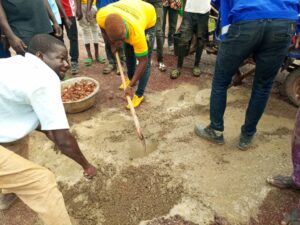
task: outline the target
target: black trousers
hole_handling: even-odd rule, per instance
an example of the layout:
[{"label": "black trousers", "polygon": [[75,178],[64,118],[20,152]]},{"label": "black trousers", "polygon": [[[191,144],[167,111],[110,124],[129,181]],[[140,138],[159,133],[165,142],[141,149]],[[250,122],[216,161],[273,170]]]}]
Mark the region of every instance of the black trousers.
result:
[{"label": "black trousers", "polygon": [[[78,31],[77,27],[76,18],[77,17],[73,16],[68,18],[71,20],[72,24],[69,29],[65,26],[64,21],[62,18],[62,23],[61,25],[62,29],[65,28],[70,44],[70,48],[69,53],[71,58],[71,62],[78,62],[79,54],[78,35]],[[63,33],[62,35],[59,39],[64,42],[64,40]]]}]

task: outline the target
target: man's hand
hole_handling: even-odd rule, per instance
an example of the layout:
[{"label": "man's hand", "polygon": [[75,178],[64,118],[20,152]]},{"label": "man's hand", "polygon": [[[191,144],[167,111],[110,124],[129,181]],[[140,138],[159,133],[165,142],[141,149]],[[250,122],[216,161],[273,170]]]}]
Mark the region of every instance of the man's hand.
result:
[{"label": "man's hand", "polygon": [[76,16],[78,21],[82,19],[83,16],[81,8],[77,8],[76,12]]},{"label": "man's hand", "polygon": [[90,22],[94,19],[93,16],[92,10],[90,9],[91,10],[87,10],[85,16],[87,21]]},{"label": "man's hand", "polygon": [[15,35],[11,36],[13,37],[8,38],[8,41],[10,45],[18,54],[22,54],[22,55],[27,51],[25,51],[27,47],[25,43],[18,37]]},{"label": "man's hand", "polygon": [[71,29],[70,28],[72,24],[71,20],[67,17],[65,17],[63,18],[64,22],[64,23],[67,29]]},{"label": "man's hand", "polygon": [[58,23],[53,23],[53,28],[55,33],[53,34],[58,37],[62,36],[63,32],[62,34],[62,29]]},{"label": "man's hand", "polygon": [[111,52],[112,50],[113,55],[117,54],[115,53],[118,52],[118,48],[114,43],[110,42]]},{"label": "man's hand", "polygon": [[126,97],[127,95],[131,97],[129,98],[133,98],[134,94],[134,88],[132,86],[128,85],[124,90],[124,93]]},{"label": "man's hand", "polygon": [[88,162],[79,148],[77,141],[68,129],[62,129],[58,130],[55,130],[41,131],[46,134],[49,139],[54,142],[57,146],[61,153],[67,156],[75,161],[83,167],[84,173],[83,173],[86,178],[91,179],[96,173],[96,168]]},{"label": "man's hand", "polygon": [[91,164],[88,168],[84,169],[84,174],[83,172],[84,177],[88,179],[92,179],[96,174],[96,168],[92,165]]}]

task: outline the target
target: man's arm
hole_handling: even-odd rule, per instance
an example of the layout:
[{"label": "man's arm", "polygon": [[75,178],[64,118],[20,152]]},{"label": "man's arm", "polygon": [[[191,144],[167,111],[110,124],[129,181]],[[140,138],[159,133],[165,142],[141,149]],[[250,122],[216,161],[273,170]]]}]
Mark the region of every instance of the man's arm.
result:
[{"label": "man's arm", "polygon": [[82,9],[81,0],[77,0],[76,3],[77,4],[76,7],[76,16],[78,21],[81,20],[83,15],[82,14]]},{"label": "man's arm", "polygon": [[0,26],[3,32],[7,38],[10,45],[16,52],[20,54],[24,54],[27,47],[23,41],[18,37],[15,34],[8,23],[7,17],[2,5],[2,0],[0,0]]},{"label": "man's arm", "polygon": [[55,36],[59,36],[58,37],[62,36],[62,30],[57,21],[55,17],[49,4],[48,0],[44,0],[44,3],[47,10],[48,15],[53,24],[53,28],[55,33]]},{"label": "man's arm", "polygon": [[72,23],[68,17],[63,6],[61,2],[61,0],[55,0],[59,10],[61,14],[62,15],[63,15],[64,25],[69,29],[71,27]]},{"label": "man's arm", "polygon": [[68,129],[63,129],[61,130],[41,131],[41,132],[45,133],[48,138],[55,143],[62,153],[75,161],[79,164],[81,165],[84,170],[84,176],[88,178],[91,178],[96,175],[96,168],[87,161],[87,160],[81,151],[76,140],[73,136],[69,131]]},{"label": "man's arm", "polygon": [[92,21],[93,17],[92,19],[92,12],[91,11],[93,0],[87,0],[87,6],[86,15],[85,16],[87,21]]}]

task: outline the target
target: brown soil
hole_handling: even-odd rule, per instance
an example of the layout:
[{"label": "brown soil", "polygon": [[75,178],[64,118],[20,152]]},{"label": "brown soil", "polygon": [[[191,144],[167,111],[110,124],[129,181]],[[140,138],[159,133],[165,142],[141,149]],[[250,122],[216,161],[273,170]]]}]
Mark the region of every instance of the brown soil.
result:
[{"label": "brown soil", "polygon": [[[35,162],[48,168],[55,173],[66,202],[67,208],[75,225],[165,225],[169,224],[192,225],[196,224],[225,225],[274,225],[279,223],[285,213],[298,204],[299,192],[278,190],[267,185],[265,181],[267,176],[281,174],[290,174],[291,169],[290,150],[290,142],[296,109],[279,96],[277,86],[275,86],[264,115],[259,124],[253,147],[249,151],[241,152],[236,148],[240,127],[243,121],[251,89],[251,77],[247,78],[241,86],[231,88],[228,92],[228,105],[225,115],[225,133],[226,145],[217,146],[199,138],[193,132],[194,124],[199,121],[205,124],[209,121],[209,100],[211,81],[215,56],[204,54],[201,64],[202,73],[199,79],[192,76],[193,57],[189,56],[185,62],[182,74],[177,80],[169,80],[169,73],[176,63],[176,57],[166,53],[165,61],[169,70],[165,73],[158,72],[154,55],[151,77],[145,95],[146,100],[137,111],[149,150],[145,152],[133,146],[141,145],[137,138],[130,113],[125,108],[126,104],[122,91],[117,90],[120,83],[120,77],[113,73],[109,75],[102,75],[103,64],[95,63],[90,67],[85,67],[82,62],[80,76],[88,76],[98,80],[100,84],[100,90],[94,107],[82,113],[68,115],[72,133],[76,136],[82,150],[87,157],[98,169],[98,176],[91,181],[86,181],[82,176],[82,170],[77,164],[63,156],[54,154],[52,143],[39,133],[32,133],[30,141],[30,159]],[[0,225],[35,225],[40,224],[35,214],[19,201],[10,209],[0,214]],[[81,61],[84,57],[84,49],[81,48]]]},{"label": "brown soil", "polygon": [[[91,183],[82,181],[73,186],[63,188],[64,197],[69,209],[70,215],[78,221],[78,224],[85,225],[98,225],[101,219],[99,212],[105,219],[102,224],[104,225],[119,224],[129,225],[132,224],[137,224],[142,220],[148,220],[158,216],[167,214],[170,209],[180,200],[183,187],[180,182],[175,180],[166,173],[163,165],[161,168],[153,168],[152,166],[144,165],[139,167],[129,166],[117,176],[110,166],[99,168],[101,172],[97,179]],[[90,190],[84,194],[81,190]]]}]

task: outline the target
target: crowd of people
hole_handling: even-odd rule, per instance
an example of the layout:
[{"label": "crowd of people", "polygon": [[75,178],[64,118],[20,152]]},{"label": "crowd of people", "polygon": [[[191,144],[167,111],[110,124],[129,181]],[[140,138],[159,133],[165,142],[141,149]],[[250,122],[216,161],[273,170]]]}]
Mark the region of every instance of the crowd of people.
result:
[{"label": "crowd of people", "polygon": [[[257,125],[264,112],[271,90],[274,79],[286,56],[290,45],[292,36],[300,32],[300,23],[297,23],[300,6],[298,0],[237,0],[231,1],[225,0],[88,0],[0,0],[0,66],[1,70],[0,85],[0,185],[2,192],[0,196],[0,209],[6,209],[18,198],[39,214],[46,225],[56,224],[67,225],[71,224],[62,195],[58,190],[54,176],[50,171],[26,159],[28,149],[27,136],[34,130],[42,132],[57,145],[61,152],[82,166],[85,178],[92,179],[96,174],[96,169],[85,157],[81,151],[76,140],[69,131],[69,126],[60,95],[60,80],[64,79],[69,68],[74,75],[79,73],[79,59],[78,28],[82,28],[82,38],[86,53],[84,66],[92,66],[94,62],[105,63],[102,73],[108,74],[114,71],[119,74],[115,55],[119,53],[122,64],[127,70],[126,84],[119,87],[132,98],[133,106],[138,107],[144,100],[144,93],[151,74],[151,66],[157,66],[160,71],[164,72],[168,69],[164,62],[164,43],[166,38],[169,53],[175,51],[177,58],[177,67],[170,72],[170,78],[175,79],[181,75],[184,59],[188,53],[193,37],[195,41],[195,58],[192,72],[194,76],[199,77],[201,73],[200,62],[203,50],[207,42],[210,11],[212,5],[219,10],[219,20],[215,36],[219,44],[212,84],[210,102],[210,122],[204,126],[202,122],[196,123],[194,130],[199,137],[217,144],[225,144],[224,135],[224,115],[226,107],[227,91],[233,76],[244,61],[250,56],[255,60],[256,66],[251,95],[245,117],[245,121],[241,128],[238,148],[243,151],[250,148],[257,129]],[[300,151],[299,140],[300,112],[297,112],[292,149],[293,172],[291,176],[277,176],[268,178],[267,182],[279,188],[287,188],[300,189]],[[300,204],[299,208],[294,211],[285,224],[299,224]],[[106,57],[100,55],[99,35],[104,39]],[[64,43],[64,32],[69,40],[69,52]],[[182,21],[177,31],[178,14],[182,14]],[[157,64],[151,62],[155,48]]]}]

